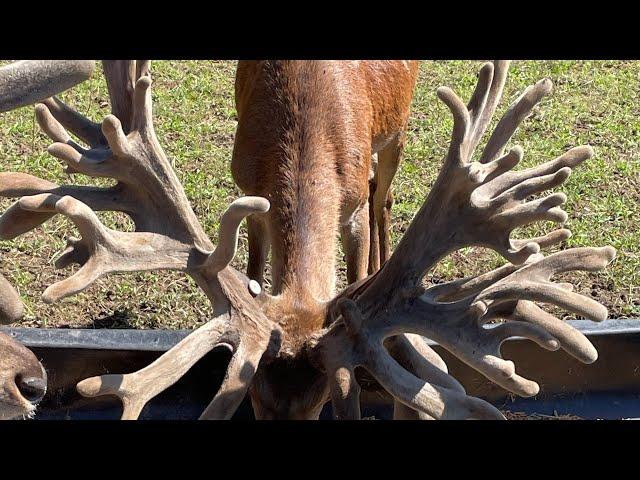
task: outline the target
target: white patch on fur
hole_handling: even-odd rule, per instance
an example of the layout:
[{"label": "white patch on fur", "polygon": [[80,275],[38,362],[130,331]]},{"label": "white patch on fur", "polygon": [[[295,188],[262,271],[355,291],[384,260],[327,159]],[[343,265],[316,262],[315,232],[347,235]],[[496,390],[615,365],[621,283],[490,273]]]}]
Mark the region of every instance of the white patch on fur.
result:
[{"label": "white patch on fur", "polygon": [[4,403],[0,398],[0,420],[13,420],[21,418],[24,419],[31,419],[35,417],[36,410],[36,406],[32,404],[28,403],[24,405],[19,406],[12,403]]},{"label": "white patch on fur", "polygon": [[398,133],[394,133],[386,135],[379,135],[373,139],[372,148],[372,152],[376,153],[384,149],[391,141],[397,137]]},{"label": "white patch on fur", "polygon": [[348,226],[354,229],[354,227],[363,227],[359,223],[359,213],[364,209],[369,209],[369,202],[365,201],[357,206],[345,220],[341,215],[340,224],[342,227]]},{"label": "white patch on fur", "polygon": [[379,154],[375,153],[371,156],[371,167],[369,173],[369,181],[371,181],[374,179],[376,171],[377,171],[378,163],[378,155]]}]

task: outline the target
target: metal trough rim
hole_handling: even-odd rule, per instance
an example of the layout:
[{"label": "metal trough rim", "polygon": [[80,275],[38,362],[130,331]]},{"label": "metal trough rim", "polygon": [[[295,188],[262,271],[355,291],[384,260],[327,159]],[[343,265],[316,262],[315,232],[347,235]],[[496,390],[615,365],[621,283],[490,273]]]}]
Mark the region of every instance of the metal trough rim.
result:
[{"label": "metal trough rim", "polygon": [[[130,329],[87,329],[0,327],[0,330],[19,341],[28,347],[113,350],[156,351],[167,351],[181,340],[194,331],[186,330],[150,329],[146,330]],[[640,333],[640,319],[612,319],[602,322],[594,322],[586,320],[567,320],[567,324],[571,325],[586,336],[593,336]],[[427,339],[430,346],[438,343]],[[521,337],[513,337],[509,340],[521,340]],[[492,329],[494,324],[487,327]]]},{"label": "metal trough rim", "polygon": [[[522,375],[537,380],[541,386],[541,394],[530,398],[515,398],[433,341],[428,341],[447,363],[450,373],[466,387],[468,394],[482,398],[505,410],[550,415],[569,414],[588,419],[603,418],[615,419],[640,417],[640,319],[614,319],[599,323],[583,320],[571,320],[566,322],[591,339],[600,353],[599,362],[586,366],[565,352],[546,352],[534,343],[513,336],[505,347],[504,356],[518,364]],[[40,419],[118,419],[120,414],[120,404],[108,397],[98,400],[81,398],[74,388],[79,380],[103,373],[131,371],[144,367],[188,335],[194,330],[91,329],[0,327],[4,331],[33,350],[51,372],[49,401],[40,408]],[[147,405],[143,419],[196,419],[217,390],[224,373],[224,359],[219,352],[212,352],[197,364],[175,385],[164,392]],[[362,397],[364,411],[379,418],[391,418],[392,405],[378,394],[370,392]],[[237,412],[237,419],[253,419],[250,404],[245,400],[244,408]],[[330,409],[322,417],[331,418]]]}]

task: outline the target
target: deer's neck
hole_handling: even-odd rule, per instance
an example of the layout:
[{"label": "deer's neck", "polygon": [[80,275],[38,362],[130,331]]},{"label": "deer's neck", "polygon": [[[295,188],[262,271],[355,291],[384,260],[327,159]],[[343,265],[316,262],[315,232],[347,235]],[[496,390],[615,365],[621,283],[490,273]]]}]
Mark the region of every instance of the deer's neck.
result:
[{"label": "deer's neck", "polygon": [[273,227],[279,231],[278,235],[273,235],[273,266],[274,294],[288,292],[295,294],[305,291],[318,301],[326,301],[333,296],[335,287],[336,251],[341,198],[336,165],[332,153],[325,148],[319,132],[303,132],[301,139],[296,132],[292,132],[291,142],[283,147],[282,160],[278,165],[275,186],[278,195],[274,196],[272,206]]},{"label": "deer's neck", "polygon": [[273,294],[306,295],[320,302],[328,300],[334,295],[338,228],[342,198],[342,187],[338,172],[340,159],[344,156],[344,134],[343,106],[340,97],[340,89],[336,87],[336,75],[326,62],[269,62],[264,69],[264,85],[268,86],[263,101],[270,103],[267,109],[271,115],[269,132],[271,160],[267,161],[270,171],[271,199],[270,223],[272,247]]}]

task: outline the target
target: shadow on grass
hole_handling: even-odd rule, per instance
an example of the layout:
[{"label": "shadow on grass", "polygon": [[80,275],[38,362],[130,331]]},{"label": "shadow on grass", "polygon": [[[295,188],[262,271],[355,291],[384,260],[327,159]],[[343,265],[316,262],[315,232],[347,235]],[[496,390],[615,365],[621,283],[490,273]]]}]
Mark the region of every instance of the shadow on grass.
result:
[{"label": "shadow on grass", "polygon": [[126,309],[112,311],[114,313],[106,314],[106,313],[99,317],[94,319],[92,324],[92,328],[99,329],[103,329],[107,328],[112,329],[128,329],[135,328],[130,321],[132,318],[130,310]]}]

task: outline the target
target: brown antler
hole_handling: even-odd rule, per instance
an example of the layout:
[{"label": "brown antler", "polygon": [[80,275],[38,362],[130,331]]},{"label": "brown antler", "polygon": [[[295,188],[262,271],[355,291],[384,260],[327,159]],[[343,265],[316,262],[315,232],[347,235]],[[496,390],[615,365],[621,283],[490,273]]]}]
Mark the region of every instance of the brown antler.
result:
[{"label": "brown antler", "polygon": [[337,303],[341,313],[342,322],[335,324],[318,343],[316,351],[320,354],[330,380],[331,399],[337,418],[359,419],[359,411],[356,407],[359,402],[359,389],[355,383],[354,368],[363,367],[395,398],[402,403],[433,418],[442,419],[473,418],[482,419],[502,419],[502,415],[496,408],[483,400],[467,396],[463,388],[444,372],[434,367],[429,368],[425,373],[427,378],[421,378],[402,367],[382,345],[384,338],[390,336],[368,327],[368,319],[364,318],[360,310],[352,300],[343,298]]},{"label": "brown antler", "polygon": [[[593,152],[589,146],[577,147],[556,159],[539,166],[517,172],[511,171],[523,157],[522,149],[514,147],[505,155],[500,154],[518,126],[535,105],[551,88],[550,80],[543,80],[525,91],[514,103],[503,117],[488,141],[479,161],[471,161],[478,140],[476,133],[483,130],[484,109],[478,114],[468,110],[451,89],[444,87],[438,88],[438,96],[450,109],[454,118],[452,140],[440,174],[426,201],[398,245],[394,259],[389,261],[373,282],[384,286],[392,276],[394,282],[416,284],[444,256],[465,246],[476,245],[492,248],[513,263],[519,264],[543,248],[566,239],[570,233],[564,229],[555,231],[543,237],[526,240],[510,240],[510,234],[515,228],[537,221],[566,222],[566,213],[558,207],[566,201],[566,195],[559,193],[541,199],[526,201],[529,196],[557,187],[569,177],[571,169],[592,156]],[[484,77],[492,78],[493,64],[487,64],[482,69],[479,84],[473,96],[483,98],[498,89]],[[503,78],[504,63],[498,63],[498,79]],[[369,288],[370,295],[374,295],[376,288]],[[490,105],[491,96],[484,104]]]},{"label": "brown antler", "polygon": [[4,112],[28,105],[64,91],[89,78],[93,71],[95,62],[88,60],[29,60],[15,62],[0,68],[0,112]]},{"label": "brown antler", "polygon": [[[123,418],[136,418],[147,401],[177,381],[196,361],[218,345],[227,345],[234,353],[224,383],[208,410],[208,415],[219,419],[230,416],[244,396],[259,361],[270,345],[277,349],[277,328],[263,316],[248,289],[248,279],[227,267],[235,255],[240,224],[247,215],[268,211],[269,201],[258,197],[245,197],[233,202],[221,220],[218,245],[214,248],[192,210],[183,189],[156,138],[152,122],[151,81],[148,61],[105,62],[105,70],[113,111],[99,126],[55,99],[48,99],[36,109],[39,125],[56,142],[49,147],[49,152],[66,163],[69,172],[116,179],[117,185],[110,188],[75,186],[59,186],[26,174],[8,173],[0,175],[0,194],[21,199],[0,217],[0,234],[4,238],[12,238],[33,228],[59,212],[74,222],[81,235],[80,239],[71,239],[55,266],[61,269],[74,262],[82,266],[74,275],[47,288],[43,296],[45,301],[52,302],[84,290],[100,277],[111,272],[165,269],[184,271],[193,277],[213,303],[215,318],[185,339],[147,368],[129,375],[110,375],[88,379],[78,385],[79,392],[88,396],[115,394],[122,398],[124,405]],[[126,212],[135,222],[135,232],[119,232],[102,225],[94,210],[112,210]],[[72,140],[65,127],[91,146],[88,150]]]},{"label": "brown antler", "polygon": [[18,293],[12,285],[8,282],[4,276],[0,275],[0,324],[8,324],[16,322],[21,319],[24,313],[24,306]]},{"label": "brown antler", "polygon": [[[124,407],[122,419],[137,419],[146,403],[151,399],[179,380],[196,362],[217,346],[226,346],[234,352],[222,385],[203,415],[210,419],[227,419],[231,417],[244,398],[246,391],[271,338],[268,331],[257,332],[254,326],[244,323],[238,324],[238,320],[227,313],[218,316],[180,342],[168,352],[142,370],[126,375],[105,375],[84,380],[77,385],[78,390],[83,396],[115,395],[121,398]],[[263,316],[261,319],[264,326],[270,324]]]},{"label": "brown antler", "polygon": [[[464,390],[457,390],[440,379],[402,367],[381,346],[385,339],[408,333],[423,335],[437,341],[459,358],[505,389],[523,396],[535,395],[539,389],[537,384],[516,374],[514,363],[501,359],[500,346],[508,337],[523,336],[550,350],[561,348],[585,363],[594,362],[598,354],[586,338],[568,325],[536,306],[533,302],[542,302],[559,306],[595,321],[603,321],[607,315],[607,309],[591,299],[572,292],[569,285],[552,283],[549,278],[558,273],[577,270],[596,271],[605,267],[616,255],[612,247],[571,249],[544,258],[539,248],[557,244],[571,235],[567,229],[559,229],[539,238],[524,240],[510,240],[511,230],[538,221],[565,222],[568,215],[559,208],[567,199],[560,192],[537,200],[530,197],[560,185],[570,176],[571,169],[593,155],[591,147],[577,147],[554,160],[522,171],[511,171],[522,158],[522,150],[516,146],[504,155],[505,146],[519,125],[543,96],[551,91],[551,82],[546,79],[527,89],[506,112],[491,135],[478,161],[472,161],[474,151],[490,121],[504,86],[507,62],[484,65],[471,101],[467,107],[449,88],[438,89],[438,96],[451,110],[454,120],[451,144],[440,174],[426,200],[389,260],[377,274],[345,291],[335,302],[341,317],[316,344],[328,372],[339,372],[332,386],[332,402],[338,411],[357,417],[352,405],[357,395],[350,372],[360,366],[370,372],[386,390],[402,403],[435,418],[499,417],[489,404],[464,396]],[[424,289],[420,285],[424,276],[445,255],[466,246],[486,246],[498,252],[512,263],[486,274]],[[483,325],[493,319],[507,320],[497,327],[488,328]],[[338,344],[341,356],[334,355]]]}]

